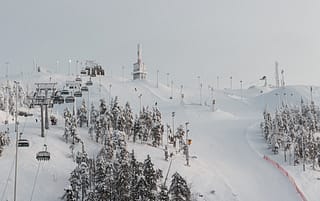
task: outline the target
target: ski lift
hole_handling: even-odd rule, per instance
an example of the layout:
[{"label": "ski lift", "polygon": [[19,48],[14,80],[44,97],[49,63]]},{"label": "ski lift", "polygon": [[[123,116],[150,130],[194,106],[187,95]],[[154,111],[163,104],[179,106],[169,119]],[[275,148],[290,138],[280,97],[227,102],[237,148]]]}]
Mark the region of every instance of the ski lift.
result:
[{"label": "ski lift", "polygon": [[82,82],[82,79],[80,77],[76,77],[75,81],[78,82]]},{"label": "ski lift", "polygon": [[64,99],[63,96],[54,96],[53,99],[53,104],[63,104],[64,103]]},{"label": "ski lift", "polygon": [[82,92],[80,91],[75,91],[74,94],[75,97],[82,97]]},{"label": "ski lift", "polygon": [[18,142],[18,147],[29,147],[29,141],[26,139],[19,139]]},{"label": "ski lift", "polygon": [[92,86],[93,84],[93,82],[91,80],[90,78],[90,80],[86,82],[87,87],[88,86]]},{"label": "ski lift", "polygon": [[88,91],[88,87],[87,86],[83,86],[82,88],[81,86],[81,91],[87,92]]},{"label": "ski lift", "polygon": [[75,101],[75,100],[74,96],[67,96],[65,99],[65,103],[74,103]]},{"label": "ski lift", "polygon": [[93,70],[91,73],[91,77],[96,77],[96,72]]},{"label": "ski lift", "polygon": [[61,91],[61,95],[69,95],[69,91],[65,89]]},{"label": "ski lift", "polygon": [[50,152],[47,151],[47,146],[45,143],[44,146],[45,150],[43,151],[39,151],[36,155],[36,159],[39,161],[46,161],[50,160]]}]

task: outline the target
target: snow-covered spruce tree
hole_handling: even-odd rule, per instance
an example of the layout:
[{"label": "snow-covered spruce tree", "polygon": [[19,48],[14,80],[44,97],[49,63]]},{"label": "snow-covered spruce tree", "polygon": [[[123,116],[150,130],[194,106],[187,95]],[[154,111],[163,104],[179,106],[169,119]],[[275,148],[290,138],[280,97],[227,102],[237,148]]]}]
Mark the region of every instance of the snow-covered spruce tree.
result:
[{"label": "snow-covered spruce tree", "polygon": [[94,124],[97,120],[97,118],[99,115],[99,111],[95,109],[95,108],[94,104],[91,105],[90,116],[90,124]]},{"label": "snow-covered spruce tree", "polygon": [[81,188],[81,198],[83,198],[83,201],[86,196],[87,196],[90,184],[89,175],[89,168],[87,163],[83,162],[82,162],[79,167],[80,167],[80,172]]},{"label": "snow-covered spruce tree", "polygon": [[62,197],[62,200],[67,201],[76,201],[77,198],[76,198],[72,189],[71,190],[71,185],[70,187],[65,189],[65,193]]},{"label": "snow-covered spruce tree", "polygon": [[134,123],[132,135],[133,141],[135,143],[137,139],[138,136],[139,140],[141,135],[142,137],[142,126],[141,126],[139,118],[136,116]]},{"label": "snow-covered spruce tree", "polygon": [[131,133],[133,129],[134,122],[132,110],[130,105],[129,102],[126,102],[125,107],[123,112],[124,112],[125,123],[124,130],[128,137],[128,140],[131,135]]},{"label": "snow-covered spruce tree", "polygon": [[168,189],[167,188],[163,183],[160,187],[160,192],[157,199],[159,201],[169,201]]},{"label": "snow-covered spruce tree", "polygon": [[118,116],[117,122],[117,126],[116,130],[123,131],[125,131],[126,124],[126,120],[124,114],[124,113],[122,110]]},{"label": "snow-covered spruce tree", "polygon": [[145,181],[147,185],[147,196],[148,200],[153,201],[157,200],[156,199],[157,191],[157,184],[156,171],[154,170],[154,166],[149,155],[147,155],[147,159],[145,159],[143,169],[143,175],[145,179]]},{"label": "snow-covered spruce tree", "polygon": [[190,201],[191,199],[191,193],[189,188],[185,179],[182,178],[180,174],[176,172],[176,173],[173,174],[171,184],[169,190],[170,200],[173,201]]},{"label": "snow-covered spruce tree", "polygon": [[80,169],[78,165],[71,173],[71,177],[69,179],[70,184],[72,193],[73,197],[74,195],[75,200],[78,200],[80,198],[81,186],[81,180],[80,176],[81,178]]},{"label": "snow-covered spruce tree", "polygon": [[143,164],[137,161],[135,157],[134,150],[131,151],[129,158],[129,162],[131,173],[130,193],[130,198],[133,200],[139,200],[139,194],[137,190],[138,181],[142,174],[142,168]]},{"label": "snow-covered spruce tree", "polygon": [[87,113],[87,109],[86,104],[84,99],[83,99],[81,107],[78,109],[77,114],[78,119],[79,123],[79,125],[81,128],[83,124],[86,124],[88,127]]},{"label": "snow-covered spruce tree", "polygon": [[116,177],[116,200],[123,201],[131,201],[130,196],[130,192],[131,174],[129,165],[127,161],[121,161],[121,162],[118,169],[117,168]]},{"label": "snow-covered spruce tree", "polygon": [[141,201],[146,201],[150,200],[148,198],[148,187],[144,177],[142,176],[141,175],[138,179],[138,182],[136,186],[136,190],[138,197],[137,199],[134,200]]},{"label": "snow-covered spruce tree", "polygon": [[100,99],[99,112],[101,114],[106,114],[104,113],[108,110],[107,109],[106,103],[104,99]]},{"label": "snow-covered spruce tree", "polygon": [[113,104],[111,108],[112,120],[113,125],[112,126],[117,129],[118,127],[117,122],[118,124],[118,119],[122,111],[121,106],[120,108],[118,97],[116,96],[113,102]]}]

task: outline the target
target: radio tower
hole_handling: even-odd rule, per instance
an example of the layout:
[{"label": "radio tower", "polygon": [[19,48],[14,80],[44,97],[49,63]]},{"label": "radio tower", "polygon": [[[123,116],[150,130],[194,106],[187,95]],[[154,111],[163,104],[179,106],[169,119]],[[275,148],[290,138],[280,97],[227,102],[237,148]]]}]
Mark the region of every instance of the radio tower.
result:
[{"label": "radio tower", "polygon": [[275,65],[275,74],[276,88],[279,88],[280,87],[279,76],[278,63],[276,60]]}]

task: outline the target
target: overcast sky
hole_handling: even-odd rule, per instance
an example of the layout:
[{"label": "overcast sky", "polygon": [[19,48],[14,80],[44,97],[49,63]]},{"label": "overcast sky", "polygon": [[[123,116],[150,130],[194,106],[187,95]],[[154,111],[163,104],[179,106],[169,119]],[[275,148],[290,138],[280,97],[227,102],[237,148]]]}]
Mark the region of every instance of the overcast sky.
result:
[{"label": "overcast sky", "polygon": [[121,76],[121,66],[125,66],[125,71],[127,78],[132,70],[132,65],[136,60],[136,43],[141,43],[143,50],[143,59],[148,68],[150,79],[155,80],[155,73],[158,68],[162,80],[166,80],[166,73],[169,72],[173,79],[182,84],[197,83],[197,76],[201,76],[201,79],[215,84],[217,75],[221,77],[221,85],[229,86],[228,79],[231,75],[238,86],[241,79],[248,85],[264,75],[268,76],[270,82],[274,83],[274,62],[279,61],[280,69],[284,69],[286,82],[290,84],[311,84],[320,85],[320,30],[319,22],[320,16],[320,0],[214,0],[95,0],[0,0],[0,67],[5,70],[5,62],[10,61],[9,74],[27,69],[32,69],[34,59],[39,65],[55,70],[58,59],[60,71],[67,69],[68,59],[76,60],[95,59],[115,75]]}]

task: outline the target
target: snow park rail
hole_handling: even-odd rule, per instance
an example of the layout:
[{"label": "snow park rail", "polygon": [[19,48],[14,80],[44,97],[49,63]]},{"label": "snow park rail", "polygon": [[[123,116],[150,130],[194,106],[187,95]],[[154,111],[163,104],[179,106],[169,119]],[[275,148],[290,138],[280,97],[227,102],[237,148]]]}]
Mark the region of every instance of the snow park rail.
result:
[{"label": "snow park rail", "polygon": [[288,172],[278,163],[274,161],[270,158],[269,157],[264,155],[264,157],[263,158],[270,163],[280,171],[283,175],[287,177],[292,185],[293,185],[300,196],[302,200],[303,201],[307,201],[307,200],[303,192],[302,191],[297,185],[295,181],[292,176],[290,176]]}]

